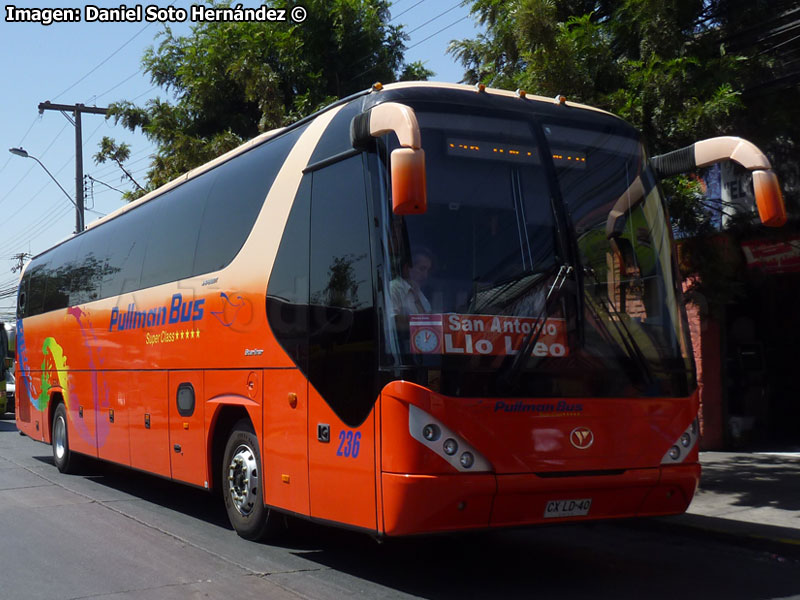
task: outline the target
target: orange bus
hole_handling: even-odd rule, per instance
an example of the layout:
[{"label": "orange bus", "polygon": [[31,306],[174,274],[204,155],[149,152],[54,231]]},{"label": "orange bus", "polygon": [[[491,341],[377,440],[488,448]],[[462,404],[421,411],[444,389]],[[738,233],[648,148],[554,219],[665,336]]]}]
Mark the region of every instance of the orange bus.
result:
[{"label": "orange bus", "polygon": [[754,173],[762,218],[775,226],[785,219],[777,183],[766,158],[753,146],[736,138],[719,138],[649,160],[638,132],[612,114],[569,102],[489,89],[436,83],[403,83],[367,89],[285,129],[268,132],[117,211],[31,260],[20,279],[17,327],[17,425],[25,435],[52,445],[55,465],[68,474],[86,455],[221,493],[238,535],[256,540],[274,532],[287,514],[388,536],[565,521],[679,513],[687,508],[698,482],[698,395],[670,229],[658,183],[659,177],[732,157]]}]

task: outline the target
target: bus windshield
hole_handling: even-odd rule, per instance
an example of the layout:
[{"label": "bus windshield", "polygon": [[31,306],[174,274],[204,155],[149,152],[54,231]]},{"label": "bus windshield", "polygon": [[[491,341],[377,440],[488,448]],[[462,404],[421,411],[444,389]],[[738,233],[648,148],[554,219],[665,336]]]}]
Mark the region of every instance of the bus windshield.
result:
[{"label": "bus windshield", "polygon": [[[634,130],[618,120],[604,117],[589,125],[539,122],[528,116],[494,117],[417,110],[427,163],[428,209],[424,215],[393,216],[386,191],[382,200],[381,283],[385,310],[382,327],[382,367],[450,396],[584,397],[687,396],[692,390],[694,378],[670,250],[671,240],[659,190],[647,168],[644,150]],[[382,153],[391,151],[388,139]]]}]

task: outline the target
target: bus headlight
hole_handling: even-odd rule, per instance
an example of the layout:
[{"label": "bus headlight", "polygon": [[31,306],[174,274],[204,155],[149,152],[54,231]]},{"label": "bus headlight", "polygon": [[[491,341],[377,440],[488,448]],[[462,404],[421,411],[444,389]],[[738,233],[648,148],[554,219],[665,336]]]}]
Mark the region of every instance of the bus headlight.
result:
[{"label": "bus headlight", "polygon": [[448,438],[443,445],[443,449],[446,454],[450,456],[454,455],[458,449],[458,444],[453,438]]},{"label": "bus headlight", "polygon": [[423,428],[422,433],[423,437],[428,441],[432,442],[438,440],[441,436],[441,430],[437,425],[433,424],[428,424]]},{"label": "bus headlight", "polygon": [[689,454],[696,444],[699,438],[699,426],[696,418],[667,451],[662,459],[661,464],[673,464],[683,462]]},{"label": "bus headlight", "polygon": [[457,470],[461,472],[484,472],[491,471],[492,467],[488,460],[461,436],[427,413],[414,405],[409,405],[409,433],[416,440],[441,457]]}]

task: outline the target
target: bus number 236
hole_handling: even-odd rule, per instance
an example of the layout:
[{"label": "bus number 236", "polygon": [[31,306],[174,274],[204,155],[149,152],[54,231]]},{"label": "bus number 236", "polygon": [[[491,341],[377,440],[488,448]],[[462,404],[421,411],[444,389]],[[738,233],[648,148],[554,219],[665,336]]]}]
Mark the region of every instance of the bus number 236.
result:
[{"label": "bus number 236", "polygon": [[337,451],[337,456],[342,456],[350,458],[357,458],[360,450],[361,433],[350,430],[342,430],[339,434],[339,445]]}]

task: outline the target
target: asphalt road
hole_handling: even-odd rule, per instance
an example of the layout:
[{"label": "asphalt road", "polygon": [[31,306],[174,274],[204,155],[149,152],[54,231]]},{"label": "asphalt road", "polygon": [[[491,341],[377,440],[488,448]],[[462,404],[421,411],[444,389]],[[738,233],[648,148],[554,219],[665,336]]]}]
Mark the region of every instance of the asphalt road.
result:
[{"label": "asphalt road", "polygon": [[18,435],[12,420],[1,420],[0,433],[0,599],[149,599],[222,598],[229,600],[301,598],[334,599],[433,598],[688,598],[800,598],[800,558],[767,553],[747,546],[649,526],[647,522],[608,523],[407,539],[380,544],[365,535],[293,521],[286,537],[274,545],[242,541],[230,528],[220,501],[207,493],[118,467],[91,462],[80,476],[61,475],[53,466],[49,447]]}]

